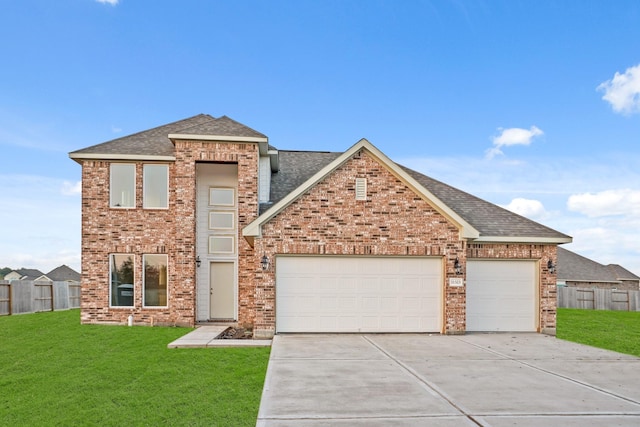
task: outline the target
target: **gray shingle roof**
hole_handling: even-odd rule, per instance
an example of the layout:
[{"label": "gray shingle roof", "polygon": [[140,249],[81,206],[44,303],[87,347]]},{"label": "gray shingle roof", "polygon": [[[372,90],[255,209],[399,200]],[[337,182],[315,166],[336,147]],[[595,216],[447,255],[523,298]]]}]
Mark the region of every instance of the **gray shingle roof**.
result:
[{"label": "gray shingle roof", "polygon": [[[413,170],[400,166],[413,178],[480,232],[480,236],[507,237],[564,238],[569,236],[471,195]],[[342,154],[334,152],[309,152],[280,150],[279,153],[280,171],[272,174],[271,189],[271,203],[261,205],[261,213],[285,197],[309,178]]]},{"label": "gray shingle roof", "polygon": [[226,116],[223,116],[218,119],[213,119],[173,133],[185,134],[188,135],[208,135],[227,136],[244,137],[267,138],[265,135],[250,128]]},{"label": "gray shingle roof", "polygon": [[21,275],[21,280],[34,280],[40,277],[45,275],[44,273],[37,269],[30,269],[20,268],[22,269],[14,270],[15,271]]},{"label": "gray shingle roof", "polygon": [[576,281],[592,281],[613,282],[621,280],[640,280],[639,277],[620,266],[615,264],[604,265],[561,247],[558,247],[557,258],[557,279],[567,281],[567,280]]},{"label": "gray shingle roof", "polygon": [[48,277],[53,281],[80,281],[81,276],[80,273],[65,265],[62,265],[47,273],[47,277]]},{"label": "gray shingle roof", "polygon": [[623,267],[617,264],[609,264],[608,267],[612,272],[613,275],[619,280],[640,280],[640,277],[631,272]]},{"label": "gray shingle roof", "polygon": [[168,136],[169,134],[208,135],[242,137],[253,137],[266,138],[266,136],[225,116],[217,119],[209,115],[201,114],[151,129],[71,152],[70,158],[77,154],[86,155],[96,154],[119,155],[174,156],[174,146]]}]

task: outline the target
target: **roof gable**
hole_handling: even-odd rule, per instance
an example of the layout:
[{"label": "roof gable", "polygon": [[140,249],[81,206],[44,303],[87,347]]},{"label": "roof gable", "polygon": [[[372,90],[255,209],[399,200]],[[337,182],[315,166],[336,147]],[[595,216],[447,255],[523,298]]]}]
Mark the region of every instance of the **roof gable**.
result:
[{"label": "roof gable", "polygon": [[364,150],[371,155],[401,181],[433,206],[436,210],[454,223],[460,230],[462,238],[477,238],[480,234],[469,223],[446,205],[405,171],[392,161],[366,139],[362,139],[314,174],[257,218],[243,229],[243,236],[252,244],[254,238],[261,235],[261,226],[275,216],[303,194],[362,150]]}]

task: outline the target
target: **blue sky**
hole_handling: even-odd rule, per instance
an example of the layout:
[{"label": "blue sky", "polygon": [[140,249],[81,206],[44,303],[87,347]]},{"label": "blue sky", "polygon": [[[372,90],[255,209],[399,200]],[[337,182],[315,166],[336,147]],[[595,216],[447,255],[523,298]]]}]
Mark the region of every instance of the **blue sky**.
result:
[{"label": "blue sky", "polygon": [[269,136],[271,144],[282,149],[343,151],[364,136],[395,161],[573,236],[575,242],[565,247],[602,263],[618,263],[640,275],[640,1],[562,1],[315,1],[21,0],[0,2],[0,146],[2,150],[0,222],[0,266],[31,267],[47,271],[63,263],[80,269],[80,166],[68,158],[68,152],[200,113],[229,116]]}]

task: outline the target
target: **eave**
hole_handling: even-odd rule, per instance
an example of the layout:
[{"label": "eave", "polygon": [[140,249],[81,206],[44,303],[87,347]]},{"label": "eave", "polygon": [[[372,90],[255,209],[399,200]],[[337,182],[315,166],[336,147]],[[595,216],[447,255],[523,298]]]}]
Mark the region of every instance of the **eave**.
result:
[{"label": "eave", "polygon": [[481,236],[475,239],[472,239],[471,243],[520,243],[543,244],[563,244],[572,242],[572,237],[568,236],[560,237],[542,237],[520,236]]},{"label": "eave", "polygon": [[109,160],[132,161],[154,161],[173,162],[176,160],[175,156],[142,155],[136,154],[91,153],[70,153],[69,157],[79,163],[83,160]]}]

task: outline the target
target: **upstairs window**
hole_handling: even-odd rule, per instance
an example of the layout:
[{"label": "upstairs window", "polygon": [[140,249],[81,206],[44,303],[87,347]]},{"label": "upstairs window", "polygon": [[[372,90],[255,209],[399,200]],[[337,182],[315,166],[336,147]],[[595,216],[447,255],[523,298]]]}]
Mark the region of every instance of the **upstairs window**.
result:
[{"label": "upstairs window", "polygon": [[144,193],[143,196],[143,208],[149,208],[164,209],[168,208],[168,165],[145,164],[143,168]]},{"label": "upstairs window", "polygon": [[115,208],[135,208],[135,164],[119,163],[112,163],[110,166],[110,207]]}]

